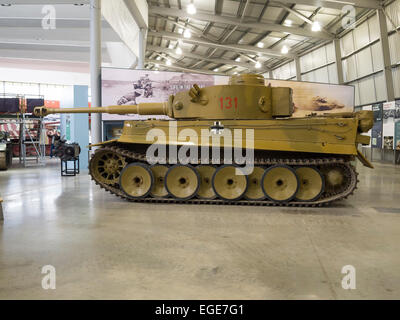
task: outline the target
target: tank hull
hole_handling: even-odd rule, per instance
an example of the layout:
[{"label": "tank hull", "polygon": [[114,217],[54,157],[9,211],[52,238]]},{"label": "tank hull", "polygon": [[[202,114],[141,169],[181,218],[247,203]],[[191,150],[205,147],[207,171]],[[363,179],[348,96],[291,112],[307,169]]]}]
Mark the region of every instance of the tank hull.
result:
[{"label": "tank hull", "polygon": [[[343,155],[357,155],[357,143],[369,144],[369,138],[357,133],[358,122],[357,118],[338,118],[316,117],[314,118],[294,118],[270,120],[227,120],[220,122],[221,131],[220,136],[224,135],[224,131],[230,131],[234,145],[246,148],[246,133],[251,134],[253,131],[254,141],[253,149],[258,150],[283,151],[290,152],[304,152]],[[125,121],[123,132],[119,139],[110,142],[131,143],[147,145],[156,142],[162,131],[167,145],[186,145],[190,142],[200,146],[210,146],[213,142],[212,137],[202,139],[202,130],[211,131],[217,120],[170,121],[164,120],[147,120],[143,121]],[[235,135],[235,130],[239,130],[242,134]],[[102,144],[110,143],[106,141]]]}]

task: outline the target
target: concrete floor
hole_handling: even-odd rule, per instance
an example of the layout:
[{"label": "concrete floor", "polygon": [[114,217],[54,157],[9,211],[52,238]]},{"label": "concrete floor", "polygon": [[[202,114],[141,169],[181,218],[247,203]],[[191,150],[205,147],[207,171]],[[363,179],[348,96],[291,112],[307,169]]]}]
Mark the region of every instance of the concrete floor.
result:
[{"label": "concrete floor", "polygon": [[[103,191],[91,182],[85,171],[76,177],[60,177],[58,162],[53,162],[48,167],[16,168],[0,173],[0,194],[4,199],[5,220],[0,227],[0,299],[258,299],[400,299],[400,166],[377,163],[375,171],[357,165],[360,175],[359,188],[354,196],[330,208],[296,208],[138,204],[126,202]],[[41,268],[45,265],[53,265],[56,269],[56,290],[44,290],[41,286],[42,277]],[[353,265],[356,269],[356,290],[344,290],[341,286],[343,265]]]}]

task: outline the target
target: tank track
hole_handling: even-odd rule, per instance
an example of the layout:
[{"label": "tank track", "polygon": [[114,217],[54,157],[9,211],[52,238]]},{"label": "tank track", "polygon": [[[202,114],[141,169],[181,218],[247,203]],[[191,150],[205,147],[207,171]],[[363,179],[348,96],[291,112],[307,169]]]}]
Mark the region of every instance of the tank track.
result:
[{"label": "tank track", "polygon": [[[327,205],[339,200],[345,199],[352,194],[357,187],[358,180],[357,178],[358,174],[355,169],[350,163],[348,159],[337,157],[331,157],[327,158],[297,158],[293,159],[281,158],[255,158],[254,165],[267,166],[278,164],[283,164],[291,166],[318,166],[323,167],[334,166],[341,167],[345,173],[347,183],[338,190],[324,191],[320,198],[314,201],[299,201],[293,200],[286,202],[275,202],[267,199],[261,200],[245,200],[245,199],[230,201],[219,199],[204,199],[194,198],[187,200],[182,200],[168,197],[162,198],[155,198],[150,196],[143,198],[133,199],[129,197],[120,189],[114,185],[109,185],[95,179],[91,173],[91,169],[89,164],[89,173],[93,181],[102,188],[109,192],[126,200],[134,202],[161,203],[207,204],[222,205],[282,206],[299,207],[319,207]],[[105,150],[114,152],[121,156],[134,162],[138,162],[147,163],[145,155],[113,145],[106,145],[97,150]]]}]

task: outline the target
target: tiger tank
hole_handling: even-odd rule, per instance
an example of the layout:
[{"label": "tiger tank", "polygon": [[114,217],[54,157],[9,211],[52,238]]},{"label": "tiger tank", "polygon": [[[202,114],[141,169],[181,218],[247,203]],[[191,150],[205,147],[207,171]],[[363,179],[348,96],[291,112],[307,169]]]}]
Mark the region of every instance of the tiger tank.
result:
[{"label": "tiger tank", "polygon": [[[189,90],[170,95],[168,101],[161,103],[142,103],[135,105],[119,105],[103,107],[56,109],[37,107],[34,111],[35,116],[43,116],[54,113],[98,113],[147,115],[146,120],[126,120],[120,138],[90,145],[95,150],[89,162],[89,173],[96,184],[108,191],[127,200],[147,202],[212,204],[307,206],[322,206],[347,197],[353,193],[357,185],[357,173],[352,163],[357,159],[367,167],[374,168],[358,149],[358,145],[368,145],[370,137],[364,134],[373,126],[373,115],[371,111],[313,114],[301,118],[293,117],[292,88],[267,86],[262,75],[249,74],[231,76],[228,85],[218,85],[201,88],[195,84]],[[164,119],[150,118],[154,115],[165,115]]]}]

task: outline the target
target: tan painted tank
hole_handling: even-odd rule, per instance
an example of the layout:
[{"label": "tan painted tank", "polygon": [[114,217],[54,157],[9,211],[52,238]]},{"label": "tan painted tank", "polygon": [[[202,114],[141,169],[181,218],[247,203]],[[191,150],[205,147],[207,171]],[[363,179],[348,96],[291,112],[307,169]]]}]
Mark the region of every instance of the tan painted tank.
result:
[{"label": "tan painted tank", "polygon": [[[357,183],[357,174],[351,163],[356,157],[366,166],[373,168],[357,149],[359,144],[369,144],[369,137],[364,135],[373,125],[373,114],[369,111],[316,115],[300,118],[293,118],[292,92],[290,88],[265,86],[264,78],[260,75],[246,74],[231,77],[228,85],[220,85],[202,88],[195,85],[189,90],[170,96],[168,101],[163,103],[146,103],[130,106],[115,106],[92,108],[51,109],[43,107],[36,108],[34,112],[38,117],[53,113],[97,113],[159,115],[168,115],[172,120],[139,120],[125,121],[122,135],[117,139],[100,143],[89,164],[90,173],[95,182],[108,191],[124,198],[135,201],[262,205],[318,206],[342,199],[353,193]],[[218,142],[222,147],[217,150]]]}]

